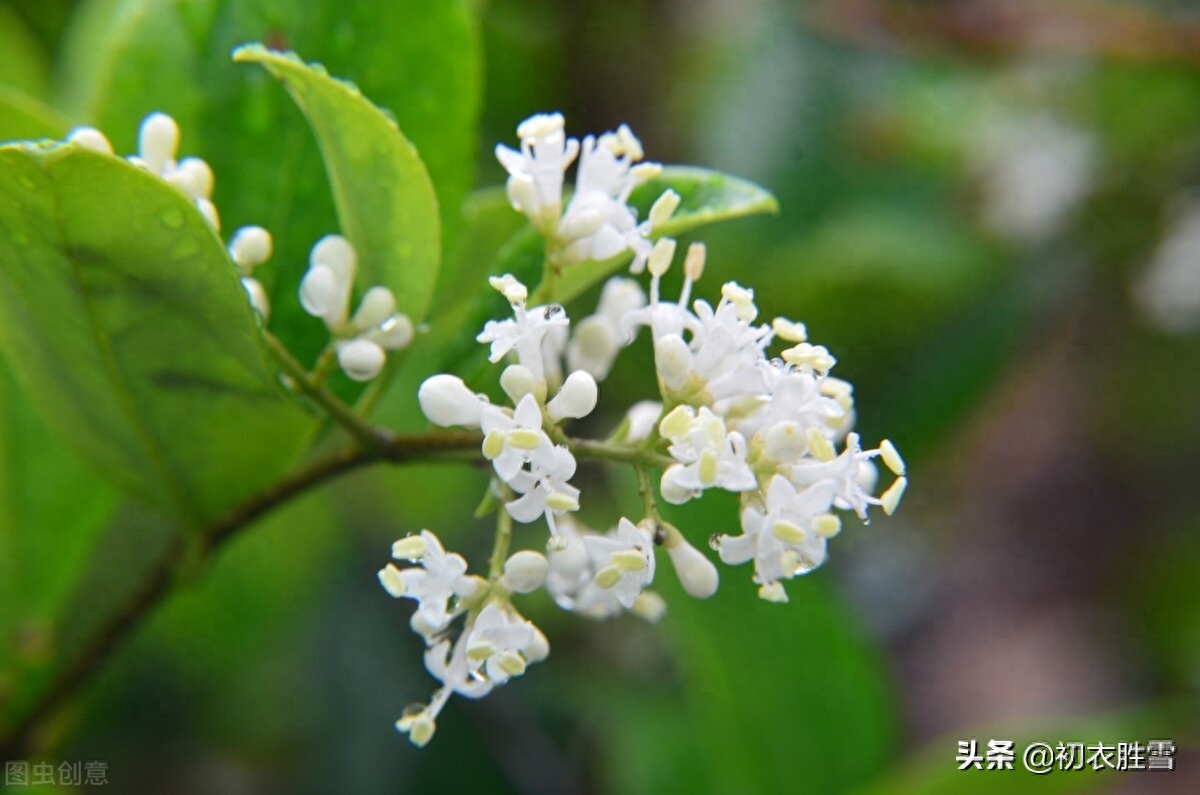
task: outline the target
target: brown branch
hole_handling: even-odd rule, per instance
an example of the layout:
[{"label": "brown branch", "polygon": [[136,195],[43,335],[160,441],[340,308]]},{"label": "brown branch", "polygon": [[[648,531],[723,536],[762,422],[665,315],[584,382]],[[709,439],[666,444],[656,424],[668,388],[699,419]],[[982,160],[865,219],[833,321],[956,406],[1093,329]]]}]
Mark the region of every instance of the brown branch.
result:
[{"label": "brown branch", "polygon": [[[441,457],[478,448],[480,440],[476,433],[438,433],[390,437],[383,446],[349,448],[320,459],[264,490],[233,509],[203,531],[198,556],[201,562],[208,560],[231,538],[263,516],[312,489],[356,469],[382,461],[396,464]],[[150,572],[121,609],[111,616],[101,629],[57,675],[28,712],[17,720],[11,730],[0,735],[0,763],[23,758],[33,748],[40,727],[62,704],[85,684],[111,655],[173,591],[177,572],[187,551],[181,542],[171,547],[156,567]]]}]

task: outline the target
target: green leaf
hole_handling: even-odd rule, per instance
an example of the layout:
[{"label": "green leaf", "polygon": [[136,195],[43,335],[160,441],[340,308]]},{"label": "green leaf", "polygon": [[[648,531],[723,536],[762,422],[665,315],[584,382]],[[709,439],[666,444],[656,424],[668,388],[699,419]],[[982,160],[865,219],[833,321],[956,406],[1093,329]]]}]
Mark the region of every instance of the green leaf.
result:
[{"label": "green leaf", "polygon": [[124,161],[67,145],[0,146],[0,345],[49,423],[107,475],[192,524],[209,521],[276,475],[293,457],[310,422],[283,395],[269,364],[243,289],[218,237],[183,193]]},{"label": "green leaf", "polygon": [[54,112],[35,99],[17,90],[0,85],[0,143],[11,141],[45,138],[61,138],[66,135],[69,125]]},{"label": "green leaf", "polygon": [[313,243],[337,229],[337,217],[317,146],[294,104],[263,71],[232,66],[228,59],[233,48],[254,40],[299,52],[358,84],[374,102],[393,111],[402,131],[418,149],[438,190],[444,231],[448,236],[457,222],[460,203],[473,181],[481,85],[479,44],[465,0],[392,0],[386,5],[325,0],[298,3],[285,0],[84,0],[63,48],[62,104],[72,117],[103,129],[121,154],[134,153],[139,122],[148,113],[159,110],[175,116],[182,130],[181,154],[204,157],[216,175],[214,199],[226,230],[249,224],[265,225],[275,237],[275,257],[255,274],[271,295],[271,329],[306,363],[328,342],[325,327],[303,312],[296,293]]},{"label": "green leaf", "polygon": [[431,300],[440,262],[440,230],[436,196],[428,174],[414,147],[402,134],[394,121],[364,98],[356,86],[329,77],[322,67],[306,65],[296,55],[271,52],[259,45],[247,45],[234,52],[236,62],[259,63],[284,84],[309,121],[318,140],[327,169],[343,232],[359,253],[359,288],[383,284],[395,292],[399,309],[415,321],[423,320]]},{"label": "green leaf", "polygon": [[52,436],[16,383],[6,361],[0,360],[0,708],[15,695],[5,692],[20,685],[26,669],[41,664],[53,655],[57,642],[53,627],[70,593],[74,579],[84,567],[94,544],[117,504],[115,491],[65,450],[58,439]]}]

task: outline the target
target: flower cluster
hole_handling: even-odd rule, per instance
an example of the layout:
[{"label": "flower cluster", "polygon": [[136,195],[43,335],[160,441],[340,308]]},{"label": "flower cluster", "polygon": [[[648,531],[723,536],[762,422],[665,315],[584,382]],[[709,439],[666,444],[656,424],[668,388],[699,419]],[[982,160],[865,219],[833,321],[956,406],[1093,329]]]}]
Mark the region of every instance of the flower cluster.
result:
[{"label": "flower cluster", "polygon": [[[509,404],[499,405],[452,373],[433,375],[417,394],[423,414],[437,426],[479,429],[481,456],[492,464],[492,495],[502,506],[492,567],[486,579],[469,577],[464,559],[446,552],[430,532],[398,541],[392,555],[421,565],[401,570],[390,564],[379,575],[389,594],[418,601],[411,625],[427,641],[426,667],[442,684],[429,703],[408,710],[396,725],[420,746],[431,738],[437,716],[452,692],[476,699],[547,656],[547,641],[512,605],[511,596],[543,588],[561,608],[595,620],[628,612],[656,621],[666,608],[652,586],[660,547],[688,595],[705,599],[717,591],[718,571],[712,560],[659,513],[658,500],[681,505],[715,488],[740,495],[740,531],[711,535],[710,544],[725,564],[753,563],[753,580],[765,601],[786,602],[785,582],[822,564],[828,539],[839,533],[845,511],[865,521],[872,506],[892,514],[906,486],[904,462],[890,441],[865,451],[855,433],[852,386],[829,374],[837,362],[825,347],[811,343],[803,324],[781,317],[760,324],[753,290],[728,281],[715,304],[691,296],[706,267],[706,249],[694,243],[684,255],[682,291],[674,301],[662,298],[661,282],[676,258],[677,243],[660,234],[681,200],[670,190],[658,199],[644,224],[627,202],[632,189],[658,170],[643,163],[641,145],[627,128],[578,141],[565,137],[561,115],[537,115],[519,126],[520,152],[498,146],[496,154],[509,173],[508,197],[547,241],[548,269],[632,253],[634,271],[649,270],[648,290],[626,276],[613,277],[604,285],[596,312],[572,326],[564,307],[532,298],[528,287],[509,274],[491,278],[491,285],[508,300],[512,316],[487,322],[476,340],[489,346],[490,362],[505,365],[498,382]],[[660,400],[637,403],[608,439],[582,440],[568,436],[566,423],[591,415],[615,358],[647,328]],[[581,491],[573,482],[579,457],[614,460],[635,468],[644,512],[639,520],[621,515],[608,533],[591,530],[580,521]],[[545,520],[545,551],[522,550],[503,563],[514,521],[526,526]],[[563,210],[563,174],[577,156],[580,160],[575,193]],[[897,477],[876,497],[877,458]],[[454,640],[451,624],[463,620]]]},{"label": "flower cluster", "polygon": [[[632,191],[662,173],[660,164],[643,162],[643,147],[628,126],[622,125],[617,130],[579,140],[565,137],[563,115],[555,113],[532,116],[516,128],[522,145],[519,151],[498,144],[495,154],[508,173],[507,194],[513,207],[527,216],[531,223],[547,240],[560,266],[591,260],[605,260],[631,251],[634,256],[632,270],[640,273],[651,250],[650,235],[668,222],[681,200],[672,190],[665,191],[652,209],[647,220],[639,224],[636,211],[627,204]],[[564,211],[563,192],[565,172],[579,157],[574,192]]]},{"label": "flower cluster", "polygon": [[[145,170],[178,189],[190,199],[215,232],[220,233],[219,213],[212,199],[215,181],[213,173],[206,161],[197,157],[187,157],[177,161],[180,138],[180,128],[171,116],[157,111],[146,117],[140,126],[138,154],[127,158],[130,163]],[[260,282],[252,276],[255,269],[270,259],[273,248],[272,237],[266,229],[258,226],[248,226],[237,230],[229,244],[228,251],[252,306],[264,319],[269,316],[270,304],[267,294]],[[76,127],[68,136],[67,141],[83,148],[111,156],[115,153],[112,144],[102,132],[92,127]]]},{"label": "flower cluster", "polygon": [[403,349],[410,344],[414,336],[414,328],[410,319],[398,311],[394,294],[387,287],[373,286],[364,293],[354,314],[350,315],[351,298],[357,270],[357,254],[350,242],[337,234],[321,238],[311,251],[309,268],[300,285],[300,300],[305,311],[324,322],[332,335],[338,363],[347,376],[356,381],[368,381],[378,375],[386,361],[386,351]]}]

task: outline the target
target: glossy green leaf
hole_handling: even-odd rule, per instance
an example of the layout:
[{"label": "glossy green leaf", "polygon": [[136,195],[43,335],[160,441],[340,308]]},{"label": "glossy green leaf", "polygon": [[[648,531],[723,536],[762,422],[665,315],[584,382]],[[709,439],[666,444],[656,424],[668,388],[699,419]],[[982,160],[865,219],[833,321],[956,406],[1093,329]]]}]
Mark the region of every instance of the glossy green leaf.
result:
[{"label": "glossy green leaf", "polygon": [[243,289],[218,237],[184,194],[122,160],[64,145],[0,147],[0,344],[49,423],[106,474],[190,523],[206,522],[277,474],[293,457],[308,421],[283,394],[269,364]]},{"label": "glossy green leaf", "polygon": [[[63,107],[76,119],[102,128],[122,155],[134,152],[139,121],[152,110],[171,113],[182,129],[181,154],[204,157],[217,176],[214,197],[226,231],[251,223],[267,227],[275,237],[275,257],[255,274],[271,294],[271,327],[305,363],[311,360],[327,341],[325,327],[302,311],[296,293],[312,246],[321,236],[338,231],[338,217],[316,143],[291,99],[262,70],[238,67],[229,61],[231,50],[248,42],[262,41],[274,48],[294,50],[323,64],[331,73],[354,81],[373,102],[391,110],[404,133],[417,147],[437,188],[445,232],[457,222],[459,205],[473,181],[480,96],[480,54],[466,0],[365,2],[265,0],[84,0],[65,44],[63,78],[59,85]],[[402,299],[405,285],[391,285]]]},{"label": "glossy green leaf", "polygon": [[343,232],[359,253],[359,286],[383,285],[395,290],[399,308],[415,320],[423,319],[431,300],[440,262],[440,230],[436,196],[428,174],[414,147],[402,134],[394,121],[364,98],[356,86],[328,77],[323,68],[304,64],[295,55],[274,53],[254,44],[237,50],[235,61],[260,64],[284,84],[310,122],[323,154]]},{"label": "glossy green leaf", "polygon": [[11,374],[8,363],[0,360],[0,714],[23,684],[25,670],[51,659],[57,644],[53,626],[68,597],[71,588],[114,509],[117,497],[112,488],[78,461],[45,426]]}]

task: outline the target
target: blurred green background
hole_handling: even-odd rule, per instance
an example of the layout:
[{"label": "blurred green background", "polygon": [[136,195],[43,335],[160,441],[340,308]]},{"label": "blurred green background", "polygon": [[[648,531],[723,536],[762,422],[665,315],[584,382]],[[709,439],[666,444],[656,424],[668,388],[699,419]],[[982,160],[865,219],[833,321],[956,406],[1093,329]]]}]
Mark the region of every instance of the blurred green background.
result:
[{"label": "blurred green background", "polygon": [[[469,190],[503,182],[490,150],[532,112],[561,109],[574,136],[629,122],[654,161],[699,164],[758,181],[779,197],[781,214],[709,228],[705,297],[730,278],[754,287],[763,314],[799,318],[839,359],[837,374],[854,382],[864,439],[892,438],[909,459],[911,486],[898,516],[843,532],[824,568],[789,586],[790,605],[760,603],[744,569],[724,569],[720,594],[708,603],[689,600],[663,571],[668,617],[654,628],[630,618],[598,625],[559,613],[545,597],[524,603],[551,640],[551,658],[481,702],[452,701],[429,748],[418,752],[390,727],[406,703],[426,699],[431,688],[406,613],[374,581],[394,537],[428,526],[475,563],[485,559],[491,529],[469,517],[486,477],[446,466],[361,472],[280,511],[240,538],[158,612],[44,736],[47,759],[106,759],[112,793],[687,793],[1200,792],[1200,499],[1200,10],[1191,2],[932,0],[787,3],[774,0],[500,0],[460,3],[246,0],[0,0],[0,140],[63,135],[74,123],[98,124],[128,153],[143,114],[161,109],[181,120],[184,151],[213,163],[225,230],[260,222],[276,233],[277,256],[263,274],[277,306],[271,325],[306,355],[323,342],[294,299],[309,245],[336,223],[316,148],[301,116],[267,75],[229,62],[230,48],[248,40],[299,50],[392,110],[429,165],[441,199],[449,266],[483,273],[508,227],[487,231],[488,204]],[[20,701],[19,685],[70,644],[157,547],[145,519],[52,437],[6,373],[0,384],[0,611],[5,629],[0,705]],[[1174,738],[1180,749],[1174,774],[957,772],[956,739],[1089,742]],[[651,388],[645,340],[625,354],[603,391],[597,434]],[[583,472],[584,516],[603,526],[638,504],[624,473]],[[736,526],[736,503],[713,496],[675,511],[673,520],[696,542]],[[411,392],[427,373],[414,355],[379,415],[393,427],[422,428]],[[590,312],[595,290],[571,314]]]}]

